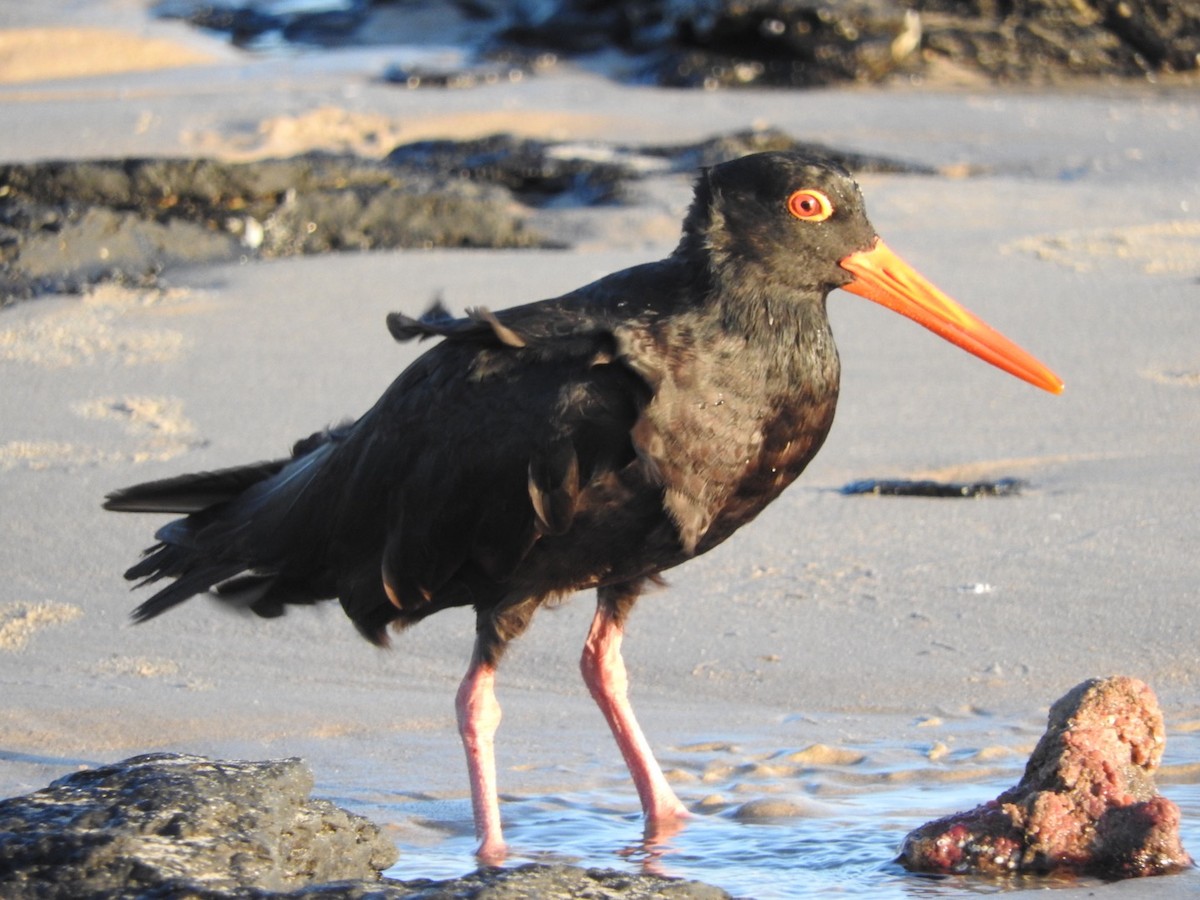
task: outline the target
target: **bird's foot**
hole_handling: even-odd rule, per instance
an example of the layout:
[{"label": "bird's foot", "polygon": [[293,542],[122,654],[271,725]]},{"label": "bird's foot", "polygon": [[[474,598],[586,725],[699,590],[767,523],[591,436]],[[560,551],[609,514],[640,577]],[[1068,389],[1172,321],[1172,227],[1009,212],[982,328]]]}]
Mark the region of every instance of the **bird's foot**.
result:
[{"label": "bird's foot", "polygon": [[683,830],[687,820],[693,816],[676,798],[673,804],[650,815],[646,815],[643,835],[645,848],[652,851],[657,849],[660,853],[662,847]]},{"label": "bird's foot", "polygon": [[652,775],[645,778],[645,784],[638,784],[639,794],[642,801],[644,817],[648,829],[653,825],[659,825],[670,828],[674,823],[676,830],[683,825],[680,821],[689,818],[693,815],[678,798],[655,763]]},{"label": "bird's foot", "polygon": [[493,838],[484,837],[476,851],[476,857],[481,865],[496,866],[503,864],[508,857],[508,849],[502,838],[498,837]]}]

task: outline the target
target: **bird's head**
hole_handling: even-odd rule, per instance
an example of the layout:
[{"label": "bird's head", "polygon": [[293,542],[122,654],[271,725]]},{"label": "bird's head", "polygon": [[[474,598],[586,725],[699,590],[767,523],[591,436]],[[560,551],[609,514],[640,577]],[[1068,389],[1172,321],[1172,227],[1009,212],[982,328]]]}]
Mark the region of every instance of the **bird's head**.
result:
[{"label": "bird's head", "polygon": [[1062,381],[1044,365],[945,295],[887,247],[867,218],[859,187],[845,169],[830,161],[798,153],[768,152],[744,157],[707,169],[697,183],[696,198],[685,224],[684,245],[701,243],[717,268],[736,272],[746,280],[765,279],[802,297],[823,299],[830,290],[839,287],[871,300],[912,319],[952,343],[1018,377],[1055,394],[1062,391]]}]

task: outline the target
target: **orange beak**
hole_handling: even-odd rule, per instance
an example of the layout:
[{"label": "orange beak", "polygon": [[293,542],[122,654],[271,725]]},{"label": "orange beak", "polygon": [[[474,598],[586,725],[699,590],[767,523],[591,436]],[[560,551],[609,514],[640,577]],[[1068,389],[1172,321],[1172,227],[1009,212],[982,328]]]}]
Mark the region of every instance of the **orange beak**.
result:
[{"label": "orange beak", "polygon": [[943,338],[1001,369],[1038,387],[1056,394],[1064,390],[1061,379],[1031,355],[977,318],[944,294],[888,248],[878,237],[873,248],[854,253],[840,260],[839,265],[854,276],[854,280],[842,287],[846,290],[864,297],[912,319]]}]

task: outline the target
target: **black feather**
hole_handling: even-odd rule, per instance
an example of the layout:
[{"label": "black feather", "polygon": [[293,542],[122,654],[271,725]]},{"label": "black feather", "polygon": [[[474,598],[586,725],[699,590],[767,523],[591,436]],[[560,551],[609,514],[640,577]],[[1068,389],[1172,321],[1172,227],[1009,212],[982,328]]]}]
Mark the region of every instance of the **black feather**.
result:
[{"label": "black feather", "polygon": [[389,314],[386,320],[389,331],[397,342],[404,342],[416,338],[423,340],[435,336],[441,336],[445,333],[439,328],[455,322],[455,318],[443,304],[441,299],[437,298],[416,320],[402,313],[396,312]]},{"label": "black feather", "polygon": [[165,612],[195,595],[207,591],[216,584],[239,573],[243,568],[242,563],[224,563],[204,566],[194,571],[180,576],[171,584],[154,595],[134,610],[132,617],[135,622],[144,622]]},{"label": "black feather", "polygon": [[[202,591],[212,590],[263,615],[276,615],[289,604],[337,598],[363,635],[383,644],[388,624],[408,625],[449,606],[470,605],[476,609],[479,659],[492,662],[543,601],[580,588],[626,585],[601,597],[633,595],[646,578],[714,547],[759,513],[806,466],[830,427],[837,396],[838,362],[825,314],[825,294],[850,278],[837,260],[875,243],[854,184],[841,173],[802,157],[774,154],[716,167],[702,177],[677,250],[662,261],[630,267],[559,297],[495,312],[481,307],[455,318],[438,302],[417,319],[395,312],[386,321],[396,340],[442,339],[403,371],[364,417],[297,441],[291,458],[140,485],[110,494],[105,506],[117,510],[185,513],[158,531],[160,542],[126,574],[145,583],[173,579],[137,610],[136,619],[147,619]],[[797,225],[785,202],[796,185],[825,192],[840,212],[819,229]]]},{"label": "black feather", "polygon": [[528,476],[528,491],[540,532],[559,536],[568,530],[574,519],[580,488],[580,472],[579,461],[574,446],[567,440],[559,440],[530,460]]},{"label": "black feather", "polygon": [[286,465],[286,460],[274,460],[214,471],[182,475],[137,485],[115,491],[106,496],[103,508],[112,511],[152,513],[156,512],[193,513],[237,496],[249,487],[278,472]]}]

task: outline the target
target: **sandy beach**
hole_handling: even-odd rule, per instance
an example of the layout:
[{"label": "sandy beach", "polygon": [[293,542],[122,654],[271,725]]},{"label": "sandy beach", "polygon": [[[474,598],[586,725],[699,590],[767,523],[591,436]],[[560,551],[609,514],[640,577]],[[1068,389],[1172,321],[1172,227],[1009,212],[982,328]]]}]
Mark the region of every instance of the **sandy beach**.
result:
[{"label": "sandy beach", "polygon": [[[862,177],[870,217],[887,241],[948,293],[1056,369],[1068,387],[1056,398],[1000,374],[903,320],[845,293],[829,299],[844,371],[837,423],[806,475],[756,521],[714,552],[677,570],[637,607],[626,646],[635,706],[686,804],[702,809],[768,795],[803,804],[815,783],[824,804],[896,785],[896,772],[911,771],[932,816],[957,808],[964,780],[1015,780],[1052,701],[1084,678],[1121,673],[1149,682],[1168,716],[1164,791],[1179,790],[1194,854],[1200,851],[1200,555],[1200,160],[1200,101],[1194,89],[1112,84],[1049,92],[964,86],[720,92],[631,87],[565,63],[522,81],[462,90],[405,90],[378,77],[403,49],[390,46],[255,56],[123,0],[63,0],[0,10],[0,161],[189,155],[248,160],[320,149],[380,156],[402,140],[511,132],[579,141],[676,142],[769,125],[801,139],[933,165],[944,175]],[[0,311],[0,796],[26,793],[73,769],[158,749],[231,757],[303,756],[315,770],[319,792],[386,823],[407,847],[453,839],[469,850],[470,816],[452,702],[472,645],[472,616],[452,610],[398,637],[387,653],[364,644],[334,604],[265,622],[201,598],[143,627],[127,623],[136,600],[119,576],[150,541],[157,519],[101,512],[104,493],[137,481],[279,456],[300,436],[364,411],[420,348],[394,343],[383,324],[388,311],[420,312],[436,294],[453,310],[547,298],[613,270],[669,253],[691,190],[687,176],[670,174],[644,182],[631,206],[536,211],[532,223],[573,243],[569,251],[401,251],[336,255],[169,270],[153,290],[103,285],[85,296],[44,296]],[[570,829],[572,804],[600,805],[635,839],[637,799],[578,675],[577,660],[594,602],[585,595],[540,615],[503,662],[498,689],[506,713],[498,748],[502,797],[551,799]],[[837,489],[859,478],[1007,478],[1028,482],[1019,497],[966,500],[843,496]],[[1195,870],[1169,879],[1088,887],[1096,897],[1190,897],[1200,886]],[[554,849],[557,840],[549,818],[519,834],[528,854]],[[778,762],[815,744],[829,755]],[[776,759],[778,778],[745,766]]]}]

